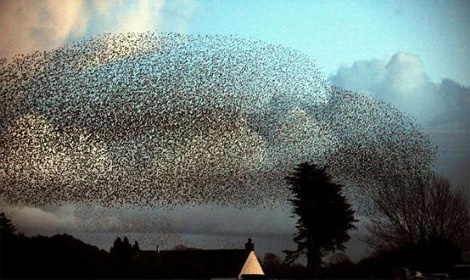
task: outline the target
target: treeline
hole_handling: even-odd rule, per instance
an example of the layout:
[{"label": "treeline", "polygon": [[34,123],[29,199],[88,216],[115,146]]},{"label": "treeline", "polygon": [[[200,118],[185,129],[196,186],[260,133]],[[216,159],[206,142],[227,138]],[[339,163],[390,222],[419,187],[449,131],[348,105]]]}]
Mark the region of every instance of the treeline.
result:
[{"label": "treeline", "polygon": [[[108,252],[97,247],[86,244],[70,235],[65,234],[55,235],[51,237],[39,236],[28,237],[21,233],[16,233],[16,229],[4,213],[0,213],[0,279],[122,279],[175,278],[166,271],[153,271],[150,266],[140,263],[133,257],[140,249],[137,241],[131,244],[127,237],[116,239]],[[281,263],[277,266],[276,259],[272,262],[265,262],[269,267],[267,271],[270,277],[277,278],[304,278],[305,272],[305,266],[298,264],[289,265]],[[195,250],[182,245],[176,245],[173,250]]]},{"label": "treeline", "polygon": [[63,234],[50,237],[39,236],[29,237],[19,234],[4,234],[2,231],[1,240],[1,268],[0,278],[18,278],[25,279],[48,278],[110,278],[113,267],[109,253],[94,246],[89,245],[69,235]]},{"label": "treeline", "polygon": [[[446,251],[450,248],[436,248],[437,245],[427,244],[427,245],[412,247],[404,249],[386,250],[374,252],[373,254],[364,258],[357,262],[351,261],[345,254],[341,253],[335,254],[330,260],[325,262],[319,269],[318,274],[318,279],[411,279],[418,271],[424,275],[429,277],[434,273],[443,273],[448,275],[453,279],[469,279],[470,272],[468,259],[464,260],[456,251]],[[304,279],[308,278],[308,272],[304,265],[297,263],[290,265],[286,264],[280,257],[272,253],[266,253],[261,261],[263,269],[268,279]],[[435,260],[442,260],[450,256],[449,261],[444,261],[440,264]],[[462,264],[457,266],[454,264]]]},{"label": "treeline", "polygon": [[[171,278],[171,275],[159,275],[149,269],[138,262],[131,256],[140,251],[139,244],[135,241],[132,245],[126,237],[116,239],[109,252],[87,244],[67,234],[56,235],[51,237],[37,236],[29,237],[17,232],[15,228],[9,219],[4,214],[0,212],[0,279],[16,278],[21,279],[61,279],[80,278],[85,279],[162,278]],[[464,259],[461,248],[454,245],[442,243],[438,240],[399,248],[376,250],[373,254],[356,263],[352,262],[346,255],[340,253],[333,256],[320,267],[318,276],[322,279],[393,279],[397,277],[404,279],[412,275],[413,270],[418,270],[427,275],[436,272],[449,273],[453,279],[468,279],[469,269],[459,272],[451,271],[454,264],[464,263],[468,264],[468,256]],[[307,278],[307,271],[305,266],[299,263],[287,264],[282,258],[271,253],[266,253],[260,261],[267,278],[284,279],[298,279]],[[178,245],[174,250],[189,250],[194,249]],[[408,276],[406,271],[405,266],[408,270]]]},{"label": "treeline", "polygon": [[127,238],[116,239],[109,253],[95,246],[88,245],[70,235],[65,234],[55,235],[51,237],[39,236],[28,237],[21,233],[16,233],[16,229],[4,213],[0,213],[0,279],[14,278],[19,279],[41,279],[100,278],[104,279],[117,278],[145,278],[145,276],[131,260],[131,256],[139,249],[137,242],[132,247]]},{"label": "treeline", "polygon": [[[327,262],[319,268],[318,275],[318,279],[393,279],[392,274],[388,269],[382,269],[374,273],[371,268],[367,263],[354,263],[344,254],[340,253],[335,256],[334,260]],[[289,264],[285,262],[278,256],[272,253],[266,253],[261,261],[263,269],[268,279],[303,279],[308,278],[308,272],[306,266],[299,263]]]}]

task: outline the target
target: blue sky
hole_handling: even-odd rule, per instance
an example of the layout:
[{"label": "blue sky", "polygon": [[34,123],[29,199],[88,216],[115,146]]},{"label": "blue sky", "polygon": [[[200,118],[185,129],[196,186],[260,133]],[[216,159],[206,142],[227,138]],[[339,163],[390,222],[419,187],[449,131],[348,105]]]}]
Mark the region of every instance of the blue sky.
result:
[{"label": "blue sky", "polygon": [[434,79],[451,78],[466,85],[470,83],[469,53],[470,49],[469,31],[470,21],[469,17],[470,5],[468,1],[260,1],[227,1],[223,4],[219,1],[200,1],[188,26],[188,31],[192,33],[202,33],[236,34],[298,49],[312,56],[327,75],[334,73],[340,65],[349,64],[357,60],[388,57],[399,51],[405,51],[418,55],[425,63],[425,71]]},{"label": "blue sky", "polygon": [[[28,45],[32,48],[46,48],[104,32],[159,30],[169,32],[177,32],[203,34],[233,34],[299,49],[308,54],[318,62],[325,75],[332,75],[340,65],[347,65],[359,60],[389,57],[399,51],[405,51],[419,56],[424,62],[424,69],[434,82],[446,78],[450,78],[466,86],[470,86],[470,36],[469,32],[470,20],[470,3],[466,1],[297,1],[202,1],[190,0],[168,1],[72,1],[63,7],[55,6],[53,1],[46,5],[45,1],[19,0],[15,5],[27,10],[25,20],[29,20],[32,24],[18,23],[20,16],[13,17],[11,8],[2,9],[2,18],[1,32],[3,38],[0,49],[0,55],[4,56],[12,54]],[[30,33],[29,38],[53,42],[44,46],[35,46],[35,40],[26,45],[17,32]],[[65,22],[58,14],[72,15],[73,20]],[[2,1],[2,6],[13,6],[10,1]],[[13,48],[17,40],[23,47]],[[43,8],[40,15],[33,13]],[[55,23],[63,27],[52,27]]]},{"label": "blue sky", "polygon": [[[88,1],[84,0],[62,1],[5,0],[0,2],[0,57],[9,57],[17,53],[26,53],[36,50],[49,50],[68,43],[106,32],[112,33],[133,31],[140,32],[151,30],[192,34],[231,34],[297,49],[307,54],[316,61],[324,76],[334,84],[349,89],[363,92],[387,101],[417,119],[439,148],[438,171],[450,178],[455,185],[468,189],[470,182],[468,172],[470,165],[470,1],[431,1],[208,1],[183,0],[179,1]],[[15,205],[10,211],[20,228],[30,233],[44,232],[45,226],[32,221],[43,219],[48,230],[78,232],[73,220],[82,217],[68,208],[35,208]],[[274,227],[274,234],[287,235],[288,229]],[[284,225],[290,222],[274,220],[271,225]],[[99,243],[94,235],[87,241]],[[107,247],[113,237],[103,242]],[[211,217],[205,211],[200,217]],[[225,216],[232,217],[234,212],[228,212]],[[256,224],[263,222],[255,219]]]}]

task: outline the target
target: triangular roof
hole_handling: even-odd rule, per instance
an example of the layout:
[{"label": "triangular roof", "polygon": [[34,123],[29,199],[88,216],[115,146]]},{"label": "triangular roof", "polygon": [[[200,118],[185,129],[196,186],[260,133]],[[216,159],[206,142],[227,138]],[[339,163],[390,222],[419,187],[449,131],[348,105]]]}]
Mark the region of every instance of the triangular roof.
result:
[{"label": "triangular roof", "polygon": [[238,275],[238,279],[242,279],[242,275],[264,275],[264,273],[260,264],[256,256],[253,251],[251,251],[248,256],[239,274]]}]

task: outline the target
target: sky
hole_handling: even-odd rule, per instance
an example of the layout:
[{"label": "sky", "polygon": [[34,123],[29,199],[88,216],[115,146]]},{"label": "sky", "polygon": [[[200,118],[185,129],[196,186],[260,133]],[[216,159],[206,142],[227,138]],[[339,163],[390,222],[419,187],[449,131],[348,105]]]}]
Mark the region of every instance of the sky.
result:
[{"label": "sky", "polygon": [[[466,1],[203,1],[66,1],[2,1],[0,3],[0,57],[9,57],[18,53],[27,53],[38,50],[50,50],[104,33],[137,32],[154,31],[206,35],[210,34],[233,35],[299,50],[316,62],[323,76],[333,84],[350,90],[357,91],[388,102],[406,114],[414,118],[439,149],[435,170],[450,179],[454,186],[469,190],[470,178],[470,64],[470,2]],[[157,215],[155,224],[168,223],[167,231],[174,232],[175,241],[204,246],[215,246],[213,240],[219,240],[216,246],[243,243],[248,232],[264,251],[272,250],[275,244],[293,245],[289,240],[295,221],[285,216],[285,210],[265,211],[254,214],[252,209],[237,210],[227,209],[217,210],[218,216],[206,208],[194,207],[190,211],[200,222],[195,224],[185,220],[189,210],[179,209],[163,211]],[[124,230],[125,220],[134,215],[124,210],[111,210],[73,205],[42,207],[23,205],[7,205],[13,221],[22,230],[29,234],[66,231],[108,249],[115,235],[124,231],[139,234],[150,231],[139,226]],[[109,223],[100,224],[103,228],[92,230],[85,218],[91,215],[109,217]],[[350,255],[356,259],[364,254],[365,248],[355,239],[351,244]],[[222,223],[214,223],[219,219],[234,221],[228,227]],[[155,242],[152,237],[147,237],[146,246],[152,247]],[[229,241],[223,240],[222,235],[236,236]],[[101,232],[105,237],[99,238]]]}]

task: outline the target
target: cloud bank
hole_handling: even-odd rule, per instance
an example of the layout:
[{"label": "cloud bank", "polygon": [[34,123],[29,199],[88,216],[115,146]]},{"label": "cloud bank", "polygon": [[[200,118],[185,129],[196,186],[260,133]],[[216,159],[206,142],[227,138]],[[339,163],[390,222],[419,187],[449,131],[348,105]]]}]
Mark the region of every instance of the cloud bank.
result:
[{"label": "cloud bank", "polygon": [[0,2],[0,58],[7,58],[17,54],[23,54],[38,51],[50,50],[60,47],[65,43],[80,39],[87,36],[105,32],[117,33],[122,32],[144,32],[158,29],[168,31],[186,33],[188,23],[197,7],[195,1],[189,1],[139,0],[135,1],[111,0],[88,1],[84,0],[72,0],[68,1],[54,0],[5,0]]},{"label": "cloud bank", "polygon": [[352,90],[366,93],[391,103],[400,109],[416,118],[421,125],[428,129],[464,130],[468,132],[470,128],[470,87],[465,87],[450,79],[445,79],[440,82],[433,82],[423,70],[423,64],[418,56],[404,52],[397,52],[388,61],[374,59],[354,62],[352,66],[340,68],[337,73],[328,79],[334,84]]},{"label": "cloud bank", "polygon": [[273,214],[273,209],[247,208],[243,209],[196,207],[177,207],[173,209],[138,209],[126,207],[114,208],[105,208],[94,205],[68,205],[35,207],[18,204],[14,205],[2,202],[3,210],[12,221],[18,231],[30,235],[51,235],[59,233],[68,233],[98,245],[108,250],[114,238],[125,235],[132,239],[138,240],[142,248],[154,249],[156,244],[163,248],[168,249],[178,244],[185,244],[189,246],[218,247],[225,248],[231,244],[235,247],[241,247],[249,236],[267,240],[280,238],[289,240],[295,228],[295,220],[284,210],[276,209]]},{"label": "cloud bank", "polygon": [[78,38],[85,34],[88,24],[89,18],[85,1],[77,0],[66,1],[54,0],[43,1],[25,0],[8,0],[0,2],[0,56],[7,57],[19,53],[27,53],[38,50],[48,50],[56,48],[60,46],[69,38]]},{"label": "cloud bank", "polygon": [[19,232],[22,232],[26,234],[44,234],[46,235],[55,234],[59,232],[68,233],[72,233],[77,231],[79,227],[78,224],[78,219],[75,214],[75,207],[70,205],[64,206],[34,207],[19,204],[15,205],[2,201],[2,209],[10,219]]}]

